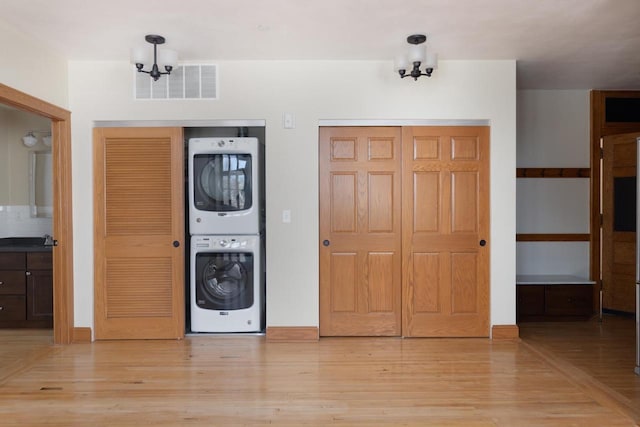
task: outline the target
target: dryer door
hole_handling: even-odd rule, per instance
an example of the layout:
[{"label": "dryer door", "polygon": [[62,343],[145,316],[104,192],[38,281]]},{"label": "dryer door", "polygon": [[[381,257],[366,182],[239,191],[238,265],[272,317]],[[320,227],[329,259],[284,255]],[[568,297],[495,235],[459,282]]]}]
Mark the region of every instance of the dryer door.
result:
[{"label": "dryer door", "polygon": [[205,211],[228,212],[237,212],[251,209],[253,199],[252,182],[252,156],[248,154],[198,154],[193,157],[194,177],[194,204],[196,209]]},{"label": "dryer door", "polygon": [[225,253],[197,253],[196,258],[196,304],[203,309],[218,310],[236,310],[250,308],[254,303],[254,284],[253,280],[254,270],[254,257],[252,253]]}]

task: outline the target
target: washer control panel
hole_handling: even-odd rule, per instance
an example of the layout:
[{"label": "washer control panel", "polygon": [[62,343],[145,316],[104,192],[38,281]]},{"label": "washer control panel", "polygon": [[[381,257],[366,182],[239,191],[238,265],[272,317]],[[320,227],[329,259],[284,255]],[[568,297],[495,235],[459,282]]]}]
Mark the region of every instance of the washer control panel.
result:
[{"label": "washer control panel", "polygon": [[237,249],[246,248],[250,244],[246,238],[233,237],[229,236],[193,236],[193,246],[196,248],[213,249],[217,248],[226,249]]}]

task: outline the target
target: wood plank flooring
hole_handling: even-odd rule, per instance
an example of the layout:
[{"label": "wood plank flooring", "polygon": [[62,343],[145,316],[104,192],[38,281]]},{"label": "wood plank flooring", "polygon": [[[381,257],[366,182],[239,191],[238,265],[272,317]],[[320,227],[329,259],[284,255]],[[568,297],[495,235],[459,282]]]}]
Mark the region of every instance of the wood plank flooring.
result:
[{"label": "wood plank flooring", "polygon": [[640,422],[640,377],[634,374],[635,360],[635,318],[604,315],[602,323],[596,319],[586,322],[527,323],[520,323],[520,335],[524,342],[531,345],[532,349],[550,362],[570,374],[572,378],[582,381],[589,387],[593,387],[600,393],[604,392],[614,399],[636,422]]},{"label": "wood plank flooring", "polygon": [[13,371],[0,379],[0,425],[40,426],[135,425],[186,426],[278,425],[443,426],[636,426],[631,417],[596,390],[583,386],[561,371],[563,359],[548,357],[526,338],[522,341],[504,342],[476,339],[322,338],[318,343],[267,343],[262,336],[194,336],[181,341],[118,341],[62,346],[50,346],[50,335],[31,336],[34,352],[4,351],[8,346],[27,341],[23,331],[0,331],[1,365],[13,363]]},{"label": "wood plank flooring", "polygon": [[53,335],[51,330],[38,330],[24,329],[22,330],[0,330],[0,384],[9,377],[29,367],[40,358],[50,354],[53,341]]}]

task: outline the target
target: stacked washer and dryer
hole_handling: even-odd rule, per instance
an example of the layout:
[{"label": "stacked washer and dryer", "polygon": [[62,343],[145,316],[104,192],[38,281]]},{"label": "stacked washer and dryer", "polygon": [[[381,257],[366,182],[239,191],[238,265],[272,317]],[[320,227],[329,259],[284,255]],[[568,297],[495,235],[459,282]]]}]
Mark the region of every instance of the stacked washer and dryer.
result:
[{"label": "stacked washer and dryer", "polygon": [[258,139],[254,137],[192,138],[188,141],[189,196],[189,231],[191,235],[190,258],[190,323],[192,332],[261,332],[264,326],[264,291],[262,214],[261,173],[261,151]]}]

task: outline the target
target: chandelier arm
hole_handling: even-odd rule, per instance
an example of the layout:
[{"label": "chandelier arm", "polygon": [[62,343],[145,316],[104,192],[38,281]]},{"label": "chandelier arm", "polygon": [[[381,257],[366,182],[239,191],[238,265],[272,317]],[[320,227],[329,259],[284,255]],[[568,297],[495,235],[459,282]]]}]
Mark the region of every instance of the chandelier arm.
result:
[{"label": "chandelier arm", "polygon": [[163,75],[169,75],[173,69],[173,66],[169,65],[164,65],[165,72],[160,71],[157,62],[157,44],[163,44],[165,41],[164,37],[157,35],[147,35],[145,38],[147,42],[153,44],[153,64],[150,71],[143,70],[145,64],[141,63],[137,63],[135,64],[137,71],[148,74],[156,81]]},{"label": "chandelier arm", "polygon": [[400,74],[400,78],[413,77],[415,81],[418,77],[423,76],[431,77],[432,74],[430,73],[421,73],[419,74]]},{"label": "chandelier arm", "polygon": [[[151,74],[152,71],[148,71],[141,69],[139,69],[136,71],[148,74]],[[170,73],[169,71],[165,72],[158,71],[158,74],[161,75],[169,75]]]}]

